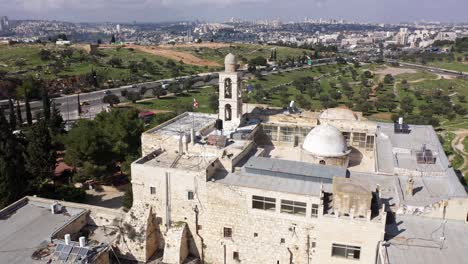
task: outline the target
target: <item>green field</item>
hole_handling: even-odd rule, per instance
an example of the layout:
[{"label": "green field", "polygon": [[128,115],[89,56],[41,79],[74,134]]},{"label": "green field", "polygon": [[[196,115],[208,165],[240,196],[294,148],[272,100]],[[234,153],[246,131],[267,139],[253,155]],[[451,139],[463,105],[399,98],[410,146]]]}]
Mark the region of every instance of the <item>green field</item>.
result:
[{"label": "green field", "polygon": [[[450,61],[447,59],[443,59],[441,60],[437,60],[429,62],[428,63],[427,65],[440,68],[456,71],[463,72],[468,72],[468,61],[466,60],[461,62],[455,59],[454,61]],[[454,53],[454,57],[457,58],[461,57],[462,58],[466,56],[468,54],[458,53]]]},{"label": "green field", "polygon": [[[174,62],[175,66],[169,68],[167,64],[169,60],[163,57],[129,49],[117,48],[99,49],[99,56],[92,56],[82,49],[71,47],[60,47],[53,45],[30,44],[28,45],[0,46],[0,69],[14,76],[21,77],[28,75],[48,79],[56,79],[57,77],[78,76],[89,74],[93,68],[103,80],[131,80],[138,81],[153,80],[186,75],[190,75],[202,72],[206,72],[211,69],[205,67],[183,64],[179,62]],[[147,69],[142,68],[137,71],[130,71],[130,65],[132,62],[140,65],[144,62],[148,65]],[[49,59],[43,60],[40,55],[41,50],[47,50],[53,54]],[[112,58],[119,58],[121,61],[120,65],[112,66],[109,63]],[[64,51],[72,51],[69,56],[64,55]]]}]

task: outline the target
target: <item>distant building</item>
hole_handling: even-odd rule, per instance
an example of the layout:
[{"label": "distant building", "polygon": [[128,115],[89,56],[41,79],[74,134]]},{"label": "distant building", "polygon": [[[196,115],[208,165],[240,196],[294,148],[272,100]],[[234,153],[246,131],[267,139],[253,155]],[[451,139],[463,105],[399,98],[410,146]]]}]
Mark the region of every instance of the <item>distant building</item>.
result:
[{"label": "distant building", "polygon": [[0,32],[8,30],[10,25],[9,26],[9,21],[7,16],[4,16],[0,17]]},{"label": "distant building", "polygon": [[406,46],[408,42],[408,28],[400,28],[400,30],[396,36],[396,41],[398,45]]},{"label": "distant building", "polygon": [[56,41],[56,45],[71,45],[71,41],[67,40],[62,40],[60,39]]}]

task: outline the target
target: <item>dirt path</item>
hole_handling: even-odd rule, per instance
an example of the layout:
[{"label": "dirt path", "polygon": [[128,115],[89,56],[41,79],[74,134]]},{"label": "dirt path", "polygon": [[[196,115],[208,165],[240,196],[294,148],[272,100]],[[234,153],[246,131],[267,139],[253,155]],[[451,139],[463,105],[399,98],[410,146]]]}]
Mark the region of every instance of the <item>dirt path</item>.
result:
[{"label": "dirt path", "polygon": [[136,50],[156,55],[164,57],[178,61],[182,61],[187,64],[202,66],[211,66],[215,67],[217,66],[221,66],[219,63],[203,59],[195,56],[187,52],[177,51],[173,49],[169,48],[164,48],[152,46],[129,45],[124,48],[132,48]]},{"label": "dirt path", "polygon": [[215,49],[228,47],[235,46],[235,44],[226,43],[214,42],[204,42],[200,43],[192,43],[180,44],[170,45],[166,44],[164,45],[160,45],[160,47],[165,48],[171,49],[172,48],[208,48]]},{"label": "dirt path", "polygon": [[454,131],[455,137],[451,143],[452,148],[459,154],[464,158],[464,162],[460,169],[463,172],[468,166],[468,154],[464,149],[463,141],[468,135],[468,129],[460,129],[462,130]]}]

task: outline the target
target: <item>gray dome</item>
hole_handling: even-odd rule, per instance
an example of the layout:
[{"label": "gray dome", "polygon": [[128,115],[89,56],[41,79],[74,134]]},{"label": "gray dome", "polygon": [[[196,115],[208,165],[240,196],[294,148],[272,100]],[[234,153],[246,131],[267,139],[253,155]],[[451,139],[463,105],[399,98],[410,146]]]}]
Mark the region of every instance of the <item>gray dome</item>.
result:
[{"label": "gray dome", "polygon": [[349,153],[345,139],[341,132],[335,127],[331,125],[327,124],[323,124],[314,128],[306,137],[303,144],[303,149],[313,155],[323,157],[337,157],[346,155]]}]

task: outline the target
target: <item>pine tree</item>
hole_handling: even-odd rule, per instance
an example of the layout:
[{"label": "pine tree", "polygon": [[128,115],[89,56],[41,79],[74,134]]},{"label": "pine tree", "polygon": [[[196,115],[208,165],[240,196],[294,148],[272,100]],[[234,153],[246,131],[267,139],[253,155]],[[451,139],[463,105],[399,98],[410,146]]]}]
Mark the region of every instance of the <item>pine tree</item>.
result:
[{"label": "pine tree", "polygon": [[38,187],[45,183],[53,177],[56,164],[56,154],[52,144],[52,140],[48,124],[46,120],[39,120],[28,133],[26,138],[28,142],[26,160],[26,168],[29,173],[35,177],[31,180],[35,187]]},{"label": "pine tree", "polygon": [[18,125],[18,126],[22,126],[23,122],[21,109],[20,104],[18,99],[16,102],[16,103],[17,119],[19,124]]},{"label": "pine tree", "polygon": [[26,117],[28,125],[31,126],[33,121],[32,117],[31,108],[29,102],[29,97],[27,89],[25,89],[25,101]]},{"label": "pine tree", "polygon": [[15,110],[13,102],[11,98],[9,98],[9,119],[10,129],[12,130],[16,130],[17,127],[16,122]]}]

